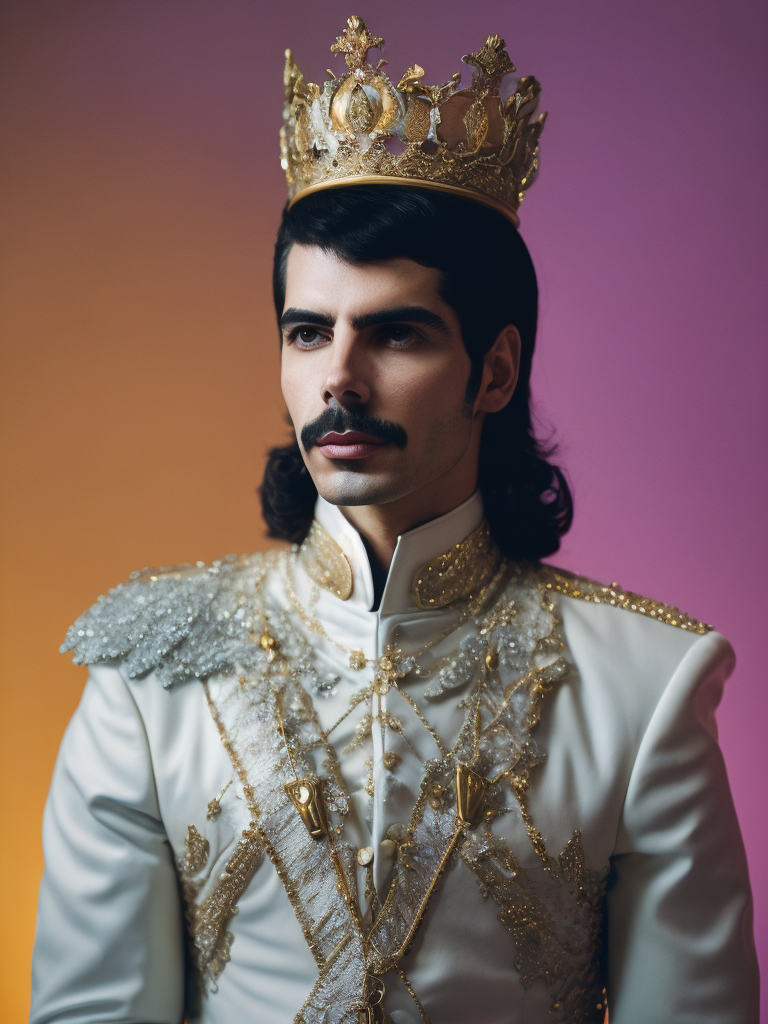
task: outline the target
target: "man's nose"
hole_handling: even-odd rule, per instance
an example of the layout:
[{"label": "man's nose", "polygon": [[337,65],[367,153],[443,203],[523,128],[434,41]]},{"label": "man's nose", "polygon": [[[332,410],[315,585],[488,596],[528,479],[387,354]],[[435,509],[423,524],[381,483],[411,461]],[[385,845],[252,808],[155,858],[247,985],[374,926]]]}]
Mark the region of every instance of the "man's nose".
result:
[{"label": "man's nose", "polygon": [[371,391],[365,370],[363,355],[354,338],[339,337],[337,333],[330,347],[331,358],[323,385],[323,401],[329,406],[335,403],[343,407],[367,404],[371,397]]}]

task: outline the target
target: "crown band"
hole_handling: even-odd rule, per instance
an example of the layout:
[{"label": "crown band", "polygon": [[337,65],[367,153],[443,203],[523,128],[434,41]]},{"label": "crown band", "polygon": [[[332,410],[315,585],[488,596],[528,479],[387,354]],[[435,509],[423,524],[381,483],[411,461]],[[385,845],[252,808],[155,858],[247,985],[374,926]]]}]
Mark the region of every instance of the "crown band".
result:
[{"label": "crown band", "polygon": [[424,70],[416,64],[407,70],[396,87],[382,71],[383,59],[375,67],[366,59],[369,49],[383,47],[384,40],[371,34],[362,19],[353,16],[330,49],[344,54],[349,72],[318,85],[305,81],[290,52],[286,50],[284,123],[281,132],[281,162],[288,182],[289,206],[315,191],[336,187],[367,184],[409,185],[460,195],[497,210],[518,226],[517,210],[538,169],[538,141],[547,115],[543,114],[533,121],[541,88],[534,77],[520,79],[513,94],[505,102],[499,93],[503,78],[516,71],[499,36],[490,36],[480,51],[461,58],[474,68],[471,87],[459,90],[460,74],[441,86],[423,86]]},{"label": "crown band", "polygon": [[447,183],[434,182],[420,178],[410,178],[370,174],[372,175],[352,175],[319,182],[301,190],[288,200],[288,209],[306,196],[332,188],[375,184],[380,185],[408,186],[442,192],[467,198],[493,209],[511,221],[516,228],[520,223],[519,217],[506,202],[482,194],[475,190]]}]

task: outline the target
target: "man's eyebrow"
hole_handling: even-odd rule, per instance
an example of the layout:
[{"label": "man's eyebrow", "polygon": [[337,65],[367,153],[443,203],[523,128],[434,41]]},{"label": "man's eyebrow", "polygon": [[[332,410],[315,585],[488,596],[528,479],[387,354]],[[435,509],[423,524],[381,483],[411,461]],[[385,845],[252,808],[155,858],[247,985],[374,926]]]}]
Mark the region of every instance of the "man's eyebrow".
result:
[{"label": "man's eyebrow", "polygon": [[[369,327],[397,323],[420,323],[434,328],[443,334],[450,334],[450,329],[446,321],[437,314],[421,306],[406,306],[385,309],[361,315],[352,319],[352,326],[358,331]],[[305,324],[328,328],[335,327],[335,319],[329,315],[310,310],[290,307],[280,317],[280,329],[297,324]]]},{"label": "man's eyebrow", "polygon": [[445,334],[451,334],[450,329],[445,320],[435,313],[421,306],[407,306],[380,310],[353,318],[352,323],[353,327],[358,330],[373,326],[396,323],[420,323],[432,327]]},{"label": "man's eyebrow", "polygon": [[279,324],[281,329],[296,324],[307,324],[329,328],[333,328],[335,322],[334,318],[328,315],[309,310],[300,309],[291,307],[284,311],[280,319]]}]

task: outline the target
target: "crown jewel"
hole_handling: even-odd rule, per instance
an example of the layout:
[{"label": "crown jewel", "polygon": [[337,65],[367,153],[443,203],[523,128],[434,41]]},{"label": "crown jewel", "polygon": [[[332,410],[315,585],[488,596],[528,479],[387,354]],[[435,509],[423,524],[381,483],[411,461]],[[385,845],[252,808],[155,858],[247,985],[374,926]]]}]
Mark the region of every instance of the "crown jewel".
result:
[{"label": "crown jewel", "polygon": [[348,72],[319,85],[306,82],[288,49],[286,53],[284,122],[281,132],[281,160],[288,184],[290,203],[318,189],[352,184],[383,183],[415,185],[464,195],[499,209],[518,225],[517,210],[538,169],[538,142],[547,114],[533,120],[541,88],[535,77],[520,78],[512,95],[504,101],[499,92],[505,77],[516,70],[499,35],[489,36],[482,49],[461,59],[473,68],[471,86],[460,90],[461,75],[456,74],[445,84],[430,87],[421,83],[425,73],[419,65],[408,68],[396,87],[383,71],[384,59],[373,65],[367,60],[370,49],[383,49],[384,39],[372,35],[361,18],[352,16],[330,50],[344,55]]}]

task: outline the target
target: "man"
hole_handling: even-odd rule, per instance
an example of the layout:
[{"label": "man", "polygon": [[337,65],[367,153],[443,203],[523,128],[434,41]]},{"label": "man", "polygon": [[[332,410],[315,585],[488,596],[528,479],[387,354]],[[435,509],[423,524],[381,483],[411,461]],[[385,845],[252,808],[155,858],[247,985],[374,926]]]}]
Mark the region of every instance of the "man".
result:
[{"label": "man", "polygon": [[354,17],[332,48],[345,54],[349,72],[319,87],[305,82],[288,54],[283,158],[291,195],[277,242],[274,284],[282,342],[282,387],[297,441],[271,453],[261,493],[270,534],[293,542],[290,551],[140,573],[77,621],[65,645],[93,669],[61,750],[45,821],[46,864],[35,965],[32,1021],[275,1022],[602,1022],[609,1005],[611,1024],[756,1022],[757,988],[747,868],[715,734],[714,710],[733,659],[727,640],[675,609],[544,566],[572,519],[569,487],[532,433],[528,389],[536,326],[536,280],[514,212],[535,174],[542,119],[531,121],[540,87],[524,78],[505,102],[499,92],[513,67],[498,36],[465,60],[475,68],[471,86],[424,87],[416,66],[395,87],[366,54],[380,42]]}]

